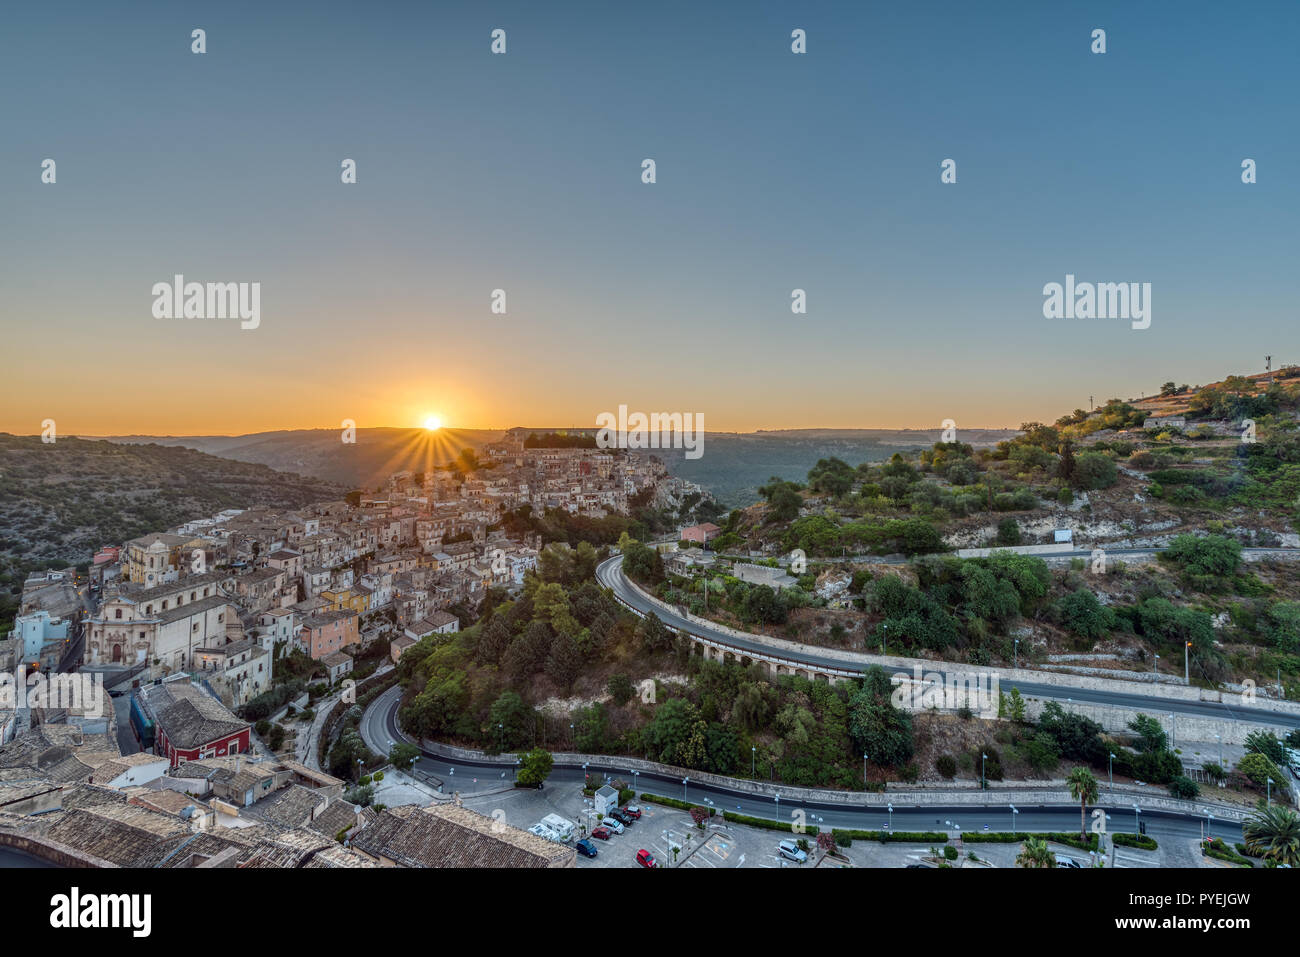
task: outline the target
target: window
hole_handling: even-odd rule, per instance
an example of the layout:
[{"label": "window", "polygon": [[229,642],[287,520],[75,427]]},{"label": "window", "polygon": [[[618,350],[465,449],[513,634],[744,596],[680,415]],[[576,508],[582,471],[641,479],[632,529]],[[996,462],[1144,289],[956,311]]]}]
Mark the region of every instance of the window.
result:
[{"label": "window", "polygon": [[168,603],[165,599],[161,604],[161,609],[166,611],[168,607]]},{"label": "window", "polygon": [[115,611],[115,619],[122,619],[122,610],[118,607]]}]

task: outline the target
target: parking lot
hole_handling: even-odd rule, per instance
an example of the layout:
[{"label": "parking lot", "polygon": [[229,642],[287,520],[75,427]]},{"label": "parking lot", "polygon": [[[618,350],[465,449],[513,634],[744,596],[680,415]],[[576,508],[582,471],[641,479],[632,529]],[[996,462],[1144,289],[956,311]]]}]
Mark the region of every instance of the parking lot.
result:
[{"label": "parking lot", "polygon": [[[742,867],[811,867],[811,863],[799,865],[778,856],[778,845],[783,836],[779,832],[727,824],[699,831],[687,812],[639,801],[643,817],[626,827],[624,834],[612,833],[608,840],[592,839],[598,853],[595,859],[578,854],[577,867],[637,867],[636,854],[639,849],[648,850],[662,866],[714,869]],[[578,824],[578,837],[587,836],[599,822],[591,803],[577,788],[560,786],[539,791],[518,789],[463,798],[465,806],[491,817],[499,812],[508,824],[525,830],[552,812]]]}]

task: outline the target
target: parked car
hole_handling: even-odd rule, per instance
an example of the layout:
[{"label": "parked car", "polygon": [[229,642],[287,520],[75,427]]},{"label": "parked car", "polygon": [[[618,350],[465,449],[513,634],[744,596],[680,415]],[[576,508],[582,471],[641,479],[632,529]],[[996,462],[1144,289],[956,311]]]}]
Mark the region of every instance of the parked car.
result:
[{"label": "parked car", "polygon": [[613,809],[608,812],[608,815],[620,823],[626,826],[630,826],[635,819],[618,809]]},{"label": "parked car", "polygon": [[637,851],[636,858],[637,863],[646,868],[653,868],[657,867],[657,862],[647,849],[641,849]]},{"label": "parked car", "polygon": [[1084,865],[1074,859],[1066,857],[1057,857],[1057,868],[1073,868],[1082,869]]},{"label": "parked car", "polygon": [[577,842],[575,845],[576,850],[583,855],[590,858],[595,858],[598,852],[597,848],[590,839],[584,839]]},{"label": "parked car", "polygon": [[591,837],[602,840],[610,840],[612,833],[609,828],[602,826],[596,826],[591,833]]},{"label": "parked car", "polygon": [[601,821],[601,825],[618,834],[624,833],[625,828],[622,823],[610,816],[606,816]]},{"label": "parked car", "polygon": [[807,860],[807,853],[803,850],[793,841],[788,840],[784,840],[779,843],[779,853],[780,857],[802,864]]},{"label": "parked car", "polygon": [[638,805],[630,804],[622,809],[622,813],[633,819],[638,820],[642,817],[642,808]]}]

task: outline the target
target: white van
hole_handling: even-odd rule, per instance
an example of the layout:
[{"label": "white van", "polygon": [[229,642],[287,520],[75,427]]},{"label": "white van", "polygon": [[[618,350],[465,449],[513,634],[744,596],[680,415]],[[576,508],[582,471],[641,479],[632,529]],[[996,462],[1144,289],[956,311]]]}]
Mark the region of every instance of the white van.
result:
[{"label": "white van", "polygon": [[556,833],[563,843],[572,840],[576,827],[575,823],[555,814],[549,814],[542,818],[541,823]]}]

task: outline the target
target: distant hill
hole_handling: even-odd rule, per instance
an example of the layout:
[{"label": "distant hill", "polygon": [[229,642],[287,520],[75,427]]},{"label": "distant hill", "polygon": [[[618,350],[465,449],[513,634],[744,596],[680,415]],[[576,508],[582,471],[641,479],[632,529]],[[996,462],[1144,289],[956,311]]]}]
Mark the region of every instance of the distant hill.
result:
[{"label": "distant hill", "polygon": [[[704,454],[698,459],[686,459],[682,451],[664,450],[659,452],[672,474],[700,484],[712,492],[717,500],[730,507],[745,507],[759,501],[757,489],[772,477],[801,481],[820,458],[837,457],[855,466],[862,463],[883,461],[896,452],[928,448],[941,440],[941,430],[827,429],[801,429],[747,433],[706,433],[703,446]],[[1011,430],[962,429],[957,432],[959,440],[977,447],[990,447],[1019,433]]]},{"label": "distant hill", "polygon": [[355,443],[344,443],[342,429],[274,431],[234,436],[145,436],[135,435],[107,437],[107,441],[122,444],[152,444],[190,448],[227,459],[264,465],[277,470],[291,471],[354,488],[379,486],[397,471],[424,472],[451,461],[465,448],[477,449],[502,437],[503,431],[442,428],[435,433],[422,429],[369,428],[356,430]]},{"label": "distant hill", "polygon": [[341,498],[347,490],[342,486],[186,449],[150,444],[126,444],[66,437],[46,445],[37,437],[0,433],[0,605],[8,605],[3,599],[19,592],[27,571],[52,565],[86,563],[97,548],[231,508],[252,506],[297,507],[316,501]]}]

